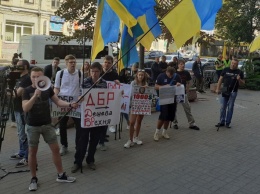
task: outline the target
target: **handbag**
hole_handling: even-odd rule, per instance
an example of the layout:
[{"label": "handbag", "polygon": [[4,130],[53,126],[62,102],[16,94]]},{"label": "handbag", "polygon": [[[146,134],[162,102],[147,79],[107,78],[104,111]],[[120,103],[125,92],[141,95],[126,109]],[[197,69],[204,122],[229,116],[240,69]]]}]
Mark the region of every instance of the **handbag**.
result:
[{"label": "handbag", "polygon": [[229,87],[222,87],[221,89],[222,97],[229,97],[231,93],[231,90],[230,92]]}]

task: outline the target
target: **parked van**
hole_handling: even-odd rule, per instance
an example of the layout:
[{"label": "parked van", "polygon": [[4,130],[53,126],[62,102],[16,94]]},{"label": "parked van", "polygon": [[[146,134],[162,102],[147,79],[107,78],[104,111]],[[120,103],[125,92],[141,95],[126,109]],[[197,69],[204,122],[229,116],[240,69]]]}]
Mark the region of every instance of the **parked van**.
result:
[{"label": "parked van", "polygon": [[[66,55],[71,54],[76,57],[77,65],[78,70],[83,63],[83,54],[86,61],[90,61],[92,45],[92,42],[87,41],[85,42],[84,55],[83,52],[83,45],[80,45],[76,40],[72,40],[67,43],[60,43],[59,45],[59,40],[53,41],[51,36],[43,35],[29,35],[27,36],[23,36],[21,37],[18,49],[18,54],[22,53],[21,54],[21,58],[25,59],[29,61],[31,65],[35,65],[39,67],[43,68],[47,65],[52,63],[54,57],[60,57],[60,66],[62,70],[65,66],[65,62],[64,59]],[[111,45],[107,45],[101,52],[99,52],[96,58],[93,62],[97,61],[103,64],[103,58],[107,55],[112,55],[113,50]]]}]

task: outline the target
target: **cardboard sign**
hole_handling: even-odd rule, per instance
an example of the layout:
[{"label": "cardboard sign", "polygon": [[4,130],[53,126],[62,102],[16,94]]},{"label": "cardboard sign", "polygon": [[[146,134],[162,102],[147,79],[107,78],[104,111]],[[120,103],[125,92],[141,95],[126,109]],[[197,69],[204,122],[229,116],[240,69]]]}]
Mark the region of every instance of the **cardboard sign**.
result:
[{"label": "cardboard sign", "polygon": [[[61,107],[57,106],[54,102],[52,102],[51,117],[55,118],[56,117],[60,117],[66,115],[64,114],[72,108],[69,107]],[[81,109],[79,104],[79,107],[76,109],[73,108],[67,115],[67,116],[71,117],[80,118],[81,113]],[[75,102],[79,99],[78,98],[77,96],[72,97],[74,96],[58,96],[60,99],[68,102]]]},{"label": "cardboard sign", "polygon": [[[119,123],[120,117],[120,107],[118,102],[122,101],[121,100],[122,95],[121,90],[117,89],[106,89],[94,88],[84,97],[84,101],[81,104],[81,127],[86,128],[111,125],[116,125]],[[84,92],[84,89],[83,92],[84,94],[87,90],[86,88]]]},{"label": "cardboard sign", "polygon": [[155,90],[151,87],[146,87],[134,86],[132,95],[131,108],[131,114],[146,115],[151,115],[151,106],[153,95],[153,90]]},{"label": "cardboard sign", "polygon": [[119,83],[121,84],[116,84],[116,83],[111,81],[107,81],[107,87],[110,89],[119,89],[124,91],[124,95],[123,93],[120,104],[122,114],[123,113],[129,114],[130,101],[131,93],[132,88],[130,84],[125,84]]}]

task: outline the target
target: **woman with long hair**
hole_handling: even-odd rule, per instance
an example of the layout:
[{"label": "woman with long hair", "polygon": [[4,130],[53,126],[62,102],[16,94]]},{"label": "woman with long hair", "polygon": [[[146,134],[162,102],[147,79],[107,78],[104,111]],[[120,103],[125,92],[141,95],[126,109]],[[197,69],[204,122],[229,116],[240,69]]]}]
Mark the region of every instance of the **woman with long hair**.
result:
[{"label": "woman with long hair", "polygon": [[84,78],[86,78],[90,76],[90,63],[88,61],[84,61],[86,62],[82,65],[81,70],[83,74],[84,72]]},{"label": "woman with long hair", "polygon": [[[142,145],[142,141],[138,138],[141,126],[141,123],[143,119],[144,115],[134,114],[131,113],[130,116],[130,129],[129,133],[130,137],[126,144],[124,146],[125,148],[129,148],[135,144]],[[132,87],[137,86],[146,87],[148,86],[147,81],[147,77],[146,73],[144,69],[138,69],[138,70],[135,76],[135,80],[131,82]]]}]

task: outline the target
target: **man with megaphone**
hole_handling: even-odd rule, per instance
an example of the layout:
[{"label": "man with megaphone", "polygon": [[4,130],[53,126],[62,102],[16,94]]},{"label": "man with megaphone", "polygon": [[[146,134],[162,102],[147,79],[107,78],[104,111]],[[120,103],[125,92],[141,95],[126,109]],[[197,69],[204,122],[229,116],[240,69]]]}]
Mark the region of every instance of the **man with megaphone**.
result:
[{"label": "man with megaphone", "polygon": [[22,98],[22,104],[23,110],[26,115],[26,119],[27,133],[29,148],[29,165],[32,177],[31,182],[29,186],[29,190],[33,191],[37,190],[37,186],[38,180],[36,176],[36,172],[37,160],[36,155],[37,153],[40,135],[42,135],[46,143],[48,143],[50,148],[52,152],[53,163],[55,164],[58,175],[56,182],[74,182],[77,178],[67,176],[63,169],[62,164],[61,157],[59,153],[59,146],[57,141],[57,137],[54,129],[51,125],[50,105],[49,100],[50,99],[57,105],[61,107],[70,107],[77,108],[78,104],[74,102],[72,103],[67,102],[60,99],[55,94],[52,88],[49,83],[42,83],[47,80],[42,80],[43,76],[43,71],[40,67],[36,67],[31,70],[31,77],[32,85],[24,89],[24,92]]}]

